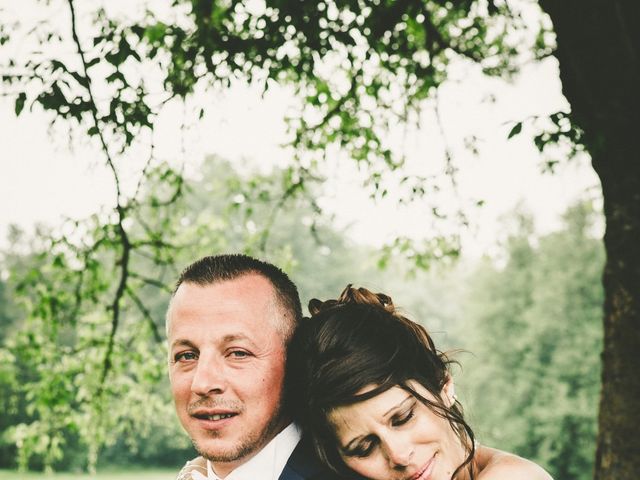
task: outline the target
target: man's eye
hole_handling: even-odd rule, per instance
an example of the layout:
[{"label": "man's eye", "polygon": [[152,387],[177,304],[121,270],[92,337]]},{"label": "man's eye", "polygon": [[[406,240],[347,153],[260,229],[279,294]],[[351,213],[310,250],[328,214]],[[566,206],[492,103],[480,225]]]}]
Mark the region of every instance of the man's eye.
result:
[{"label": "man's eye", "polygon": [[196,360],[198,357],[196,353],[194,352],[189,351],[185,352],[182,352],[178,353],[174,356],[174,360],[175,362]]},{"label": "man's eye", "polygon": [[229,356],[237,359],[246,358],[252,355],[248,352],[244,350],[233,350],[229,352]]},{"label": "man's eye", "polygon": [[412,407],[411,409],[397,417],[392,420],[392,426],[400,426],[405,424],[411,420],[414,416],[414,410]]}]

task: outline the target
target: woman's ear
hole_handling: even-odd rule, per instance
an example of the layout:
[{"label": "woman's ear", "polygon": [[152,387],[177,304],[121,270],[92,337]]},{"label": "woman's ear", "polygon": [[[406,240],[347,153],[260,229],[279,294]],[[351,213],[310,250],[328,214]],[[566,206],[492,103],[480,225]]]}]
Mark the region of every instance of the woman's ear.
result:
[{"label": "woman's ear", "polygon": [[457,399],[455,392],[455,388],[453,378],[450,376],[448,376],[445,384],[442,389],[441,395],[444,402],[447,407],[450,407],[454,405]]}]

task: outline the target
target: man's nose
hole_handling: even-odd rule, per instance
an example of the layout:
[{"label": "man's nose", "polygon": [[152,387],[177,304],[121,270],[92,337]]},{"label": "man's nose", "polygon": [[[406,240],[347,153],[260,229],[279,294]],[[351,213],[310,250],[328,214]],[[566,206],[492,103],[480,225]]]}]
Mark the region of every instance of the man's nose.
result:
[{"label": "man's nose", "polygon": [[205,396],[214,393],[222,393],[226,388],[226,377],[224,363],[220,360],[212,356],[201,354],[197,364],[191,387],[192,392],[201,396]]},{"label": "man's nose", "polygon": [[410,465],[413,456],[414,448],[411,442],[401,434],[399,433],[384,440],[384,448],[387,459],[391,468],[400,469]]}]

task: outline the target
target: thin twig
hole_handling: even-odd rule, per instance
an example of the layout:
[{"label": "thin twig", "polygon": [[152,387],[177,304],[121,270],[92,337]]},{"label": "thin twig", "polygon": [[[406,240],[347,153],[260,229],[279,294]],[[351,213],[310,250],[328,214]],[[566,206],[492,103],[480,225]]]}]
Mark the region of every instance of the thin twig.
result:
[{"label": "thin twig", "polygon": [[126,291],[129,297],[131,298],[147,321],[151,329],[154,339],[157,343],[161,343],[162,339],[160,335],[157,327],[150,312],[146,307],[142,301],[133,291],[130,287],[126,287]]},{"label": "thin twig", "polygon": [[129,272],[129,277],[139,280],[148,285],[153,286],[169,293],[172,293],[172,289],[164,283],[157,280],[146,277],[135,272]]},{"label": "thin twig", "polygon": [[453,155],[449,146],[443,122],[441,117],[439,105],[440,100],[439,95],[439,90],[435,89],[434,99],[435,101],[435,107],[434,109],[438,126],[443,140],[446,165],[445,174],[450,178],[453,189],[457,194],[457,178],[456,180],[457,169],[453,163]]},{"label": "thin twig", "polygon": [[262,253],[265,253],[269,235],[278,214],[288,199],[298,190],[303,187],[303,177],[301,177],[298,182],[293,183],[285,190],[272,210],[270,215],[262,232],[258,250]]},{"label": "thin twig", "polygon": [[136,188],[132,198],[132,202],[136,202],[139,194],[142,188],[143,182],[146,176],[152,162],[154,158],[155,144],[153,137],[153,131],[152,129],[151,138],[151,142],[149,156],[146,161],[138,180]]},{"label": "thin twig", "polygon": [[131,244],[133,248],[137,248],[149,246],[151,247],[177,249],[181,248],[179,245],[173,244],[165,241],[159,238],[155,238],[147,240],[140,240],[132,241]]},{"label": "thin twig", "polygon": [[174,263],[170,260],[166,260],[159,257],[153,253],[146,252],[140,248],[132,248],[132,254],[134,253],[139,256],[148,260],[151,260],[154,264],[159,265],[168,266],[166,265],[171,265]]}]

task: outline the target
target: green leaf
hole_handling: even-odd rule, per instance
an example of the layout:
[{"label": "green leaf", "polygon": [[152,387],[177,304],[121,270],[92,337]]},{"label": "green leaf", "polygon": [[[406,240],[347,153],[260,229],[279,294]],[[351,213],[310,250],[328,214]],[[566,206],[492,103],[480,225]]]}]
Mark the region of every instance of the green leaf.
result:
[{"label": "green leaf", "polygon": [[517,122],[511,130],[508,135],[508,139],[510,139],[515,136],[521,133],[522,127],[522,122]]},{"label": "green leaf", "polygon": [[88,61],[86,66],[87,68],[87,69],[99,63],[101,59],[100,57],[95,57]]},{"label": "green leaf", "polygon": [[21,92],[16,99],[15,104],[15,110],[16,116],[19,116],[22,111],[24,108],[25,103],[26,99],[26,95],[25,92]]}]

